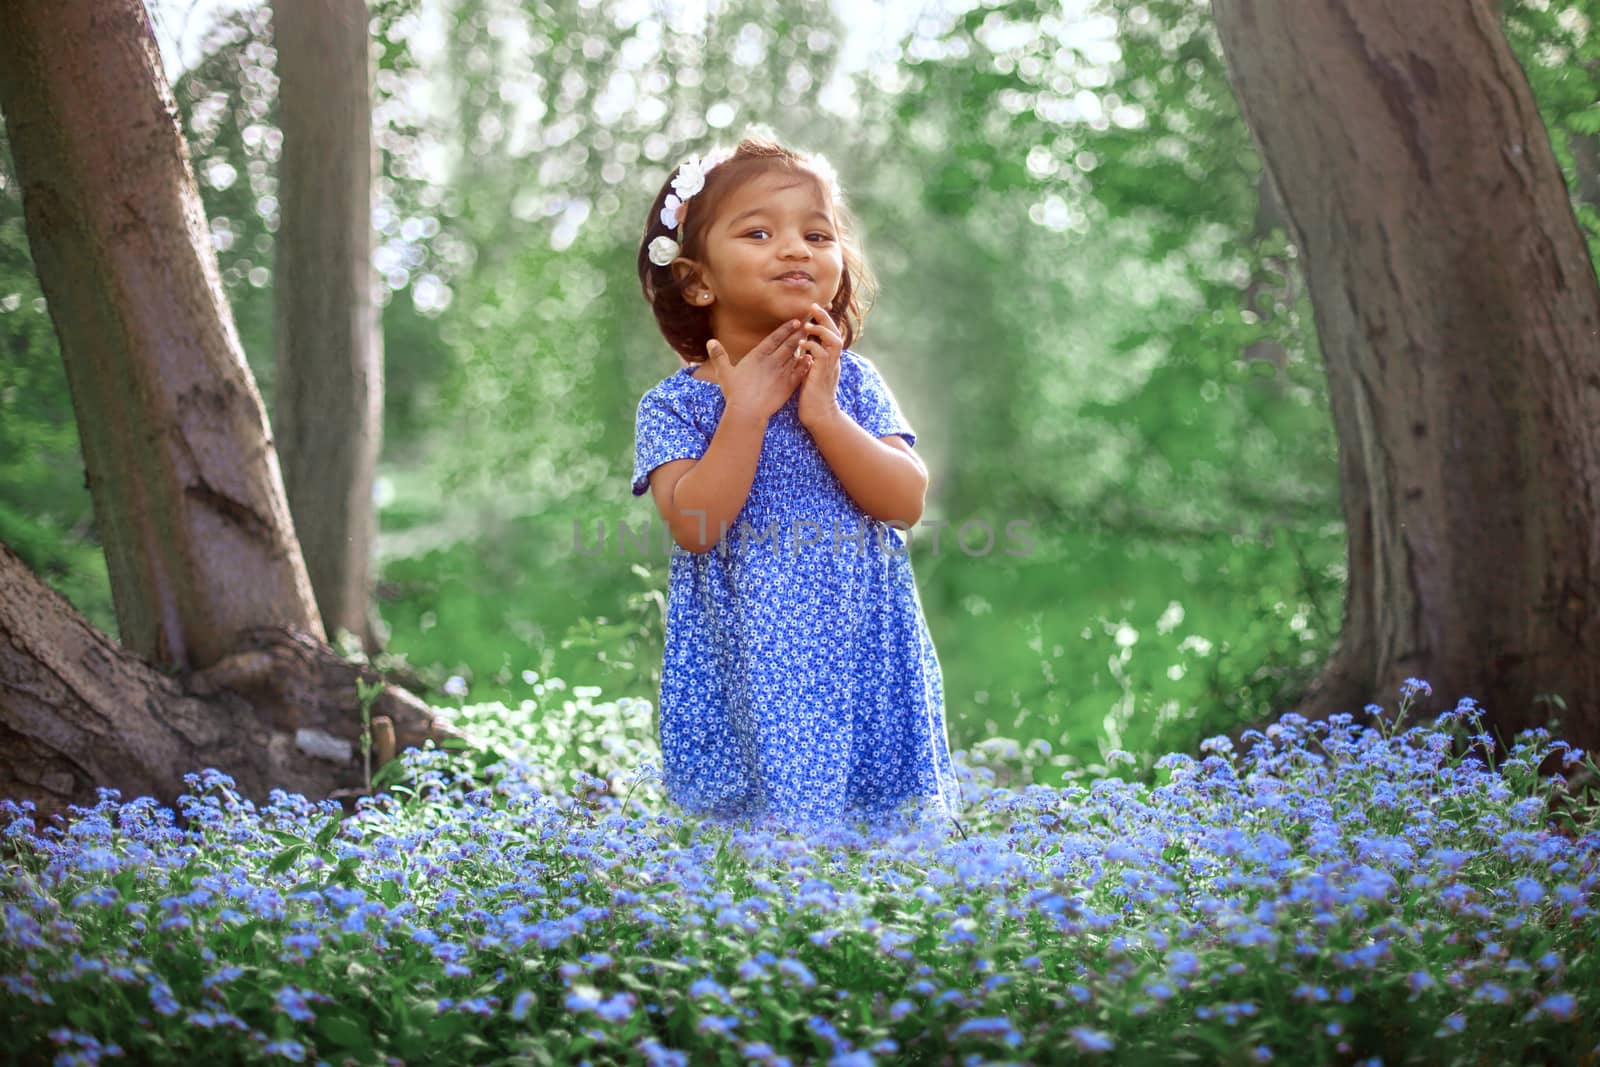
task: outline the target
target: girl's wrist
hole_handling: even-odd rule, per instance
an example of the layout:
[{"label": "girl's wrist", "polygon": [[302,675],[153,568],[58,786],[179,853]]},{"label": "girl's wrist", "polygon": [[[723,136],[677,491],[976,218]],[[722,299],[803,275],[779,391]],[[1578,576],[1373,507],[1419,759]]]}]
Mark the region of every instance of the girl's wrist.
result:
[{"label": "girl's wrist", "polygon": [[838,419],[845,415],[842,409],[836,404],[822,414],[801,415],[800,420],[803,426],[809,430],[815,430],[832,424]]},{"label": "girl's wrist", "polygon": [[764,430],[770,419],[770,415],[764,415],[754,410],[728,403],[719,422],[728,422],[756,429]]}]

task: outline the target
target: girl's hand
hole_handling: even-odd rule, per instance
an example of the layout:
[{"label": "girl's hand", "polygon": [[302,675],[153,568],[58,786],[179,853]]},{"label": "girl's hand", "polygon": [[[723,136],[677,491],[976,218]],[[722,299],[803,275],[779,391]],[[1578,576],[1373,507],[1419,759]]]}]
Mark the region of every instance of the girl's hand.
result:
[{"label": "girl's hand", "polygon": [[714,339],[707,341],[708,361],[713,364],[727,409],[747,412],[765,421],[785,404],[805,375],[804,362],[794,356],[803,335],[801,324],[792,320],[777,328],[735,365],[721,344]]},{"label": "girl's hand", "polygon": [[819,304],[813,303],[811,320],[805,325],[797,352],[806,369],[798,406],[798,416],[802,424],[809,428],[827,421],[843,413],[837,402],[842,346],[842,338],[827,310]]}]

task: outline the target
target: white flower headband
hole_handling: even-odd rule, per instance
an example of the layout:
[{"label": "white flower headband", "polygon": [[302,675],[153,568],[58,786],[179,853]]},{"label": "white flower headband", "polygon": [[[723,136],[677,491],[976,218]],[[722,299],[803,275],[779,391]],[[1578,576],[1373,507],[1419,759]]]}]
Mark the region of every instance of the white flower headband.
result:
[{"label": "white flower headband", "polygon": [[674,192],[666,197],[659,216],[662,225],[676,232],[678,239],[665,235],[658,236],[648,245],[648,255],[651,262],[658,266],[667,266],[680,255],[687,202],[704,189],[707,166],[697,155],[680,165],[671,183]]},{"label": "white flower headband", "polygon": [[[677,239],[667,235],[656,236],[648,245],[648,257],[655,266],[667,266],[681,254],[684,222],[686,217],[687,202],[704,189],[706,172],[712,168],[698,156],[693,156],[680,165],[671,183],[674,192],[667,195],[659,216],[662,226],[677,233]],[[832,196],[837,201],[841,199],[837,172],[822,155],[812,155],[808,161],[812,168],[828,185]]]}]

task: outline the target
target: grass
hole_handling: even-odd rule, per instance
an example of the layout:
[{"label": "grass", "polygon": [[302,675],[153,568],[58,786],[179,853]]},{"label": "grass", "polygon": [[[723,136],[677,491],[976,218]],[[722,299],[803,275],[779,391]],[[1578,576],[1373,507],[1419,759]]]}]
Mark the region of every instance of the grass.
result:
[{"label": "grass", "polygon": [[1425,683],[1408,682],[1396,721],[1362,729],[1347,715],[1319,725],[1286,714],[1237,755],[1220,736],[1206,741],[1204,758],[1164,757],[1156,787],[1104,776],[1050,788],[1033,782],[1043,751],[1012,744],[956,753],[968,806],[959,825],[917,815],[872,826],[686,820],[662,794],[651,705],[634,700],[594,703],[595,691],[547,678],[519,705],[475,704],[451,712],[477,746],[411,753],[379,779],[386,789],[341,821],[337,805],[279,793],[258,808],[214,770],[192,775],[176,810],[113,795],[42,827],[23,806],[0,801],[0,1015],[19,1061],[632,1064],[1360,1063],[1411,1064],[1593,1063],[1600,1034],[1600,918],[1592,906],[1600,858],[1593,806],[1554,815],[1561,779],[1538,779],[1532,769],[1553,752],[1570,768],[1594,761],[1540,730],[1521,735],[1498,768],[1470,699],[1427,726],[1400,727]]},{"label": "grass", "polygon": [[[1070,527],[1034,529],[1035,550],[1027,557],[1005,555],[1003,534],[988,555],[968,555],[947,529],[935,554],[926,530],[913,539],[913,564],[928,625],[941,663],[951,744],[971,747],[997,735],[1053,749],[1040,769],[1041,784],[1063,785],[1076,767],[1103,771],[1106,751],[1120,748],[1136,757],[1139,777],[1148,780],[1156,758],[1170,750],[1192,751],[1201,739],[1286,706],[1326,659],[1341,621],[1343,528],[1277,526],[1169,543]],[[604,515],[586,503],[496,514],[443,509],[418,486],[383,513],[391,553],[383,562],[379,606],[393,634],[388,647],[440,695],[452,677],[478,700],[516,700],[524,666],[543,676],[582,678],[606,694],[657,697],[662,657],[668,560],[618,550],[616,531],[624,520],[639,529],[656,513],[646,497]],[[603,552],[596,524],[608,535]]]}]

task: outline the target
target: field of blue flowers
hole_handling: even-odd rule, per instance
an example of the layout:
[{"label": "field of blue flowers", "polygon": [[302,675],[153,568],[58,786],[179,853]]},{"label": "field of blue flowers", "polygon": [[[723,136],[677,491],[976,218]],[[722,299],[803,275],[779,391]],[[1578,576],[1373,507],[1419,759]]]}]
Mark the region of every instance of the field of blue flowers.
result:
[{"label": "field of blue flowers", "polygon": [[1203,758],[1165,756],[1154,787],[1109,776],[1052,789],[1029,783],[1046,750],[995,743],[957,755],[968,806],[959,821],[912,814],[874,825],[799,827],[686,819],[662,797],[651,705],[633,699],[595,704],[592,692],[547,678],[521,706],[473,705],[451,713],[481,747],[408,753],[348,818],[337,803],[277,793],[261,808],[237,796],[226,774],[193,774],[176,810],[106,792],[98,805],[42,825],[27,806],[0,801],[0,1011],[8,1054],[27,1063],[696,1064],[1292,1063],[1437,1064],[1595,1063],[1600,1031],[1600,917],[1594,908],[1600,844],[1594,806],[1552,804],[1564,783],[1533,771],[1552,752],[1570,769],[1593,760],[1541,730],[1519,736],[1499,767],[1470,698],[1428,725],[1401,726],[1426,682],[1408,681],[1393,721],[1363,728],[1346,715],[1315,725],[1289,713],[1235,754],[1223,737],[1205,742]]}]

